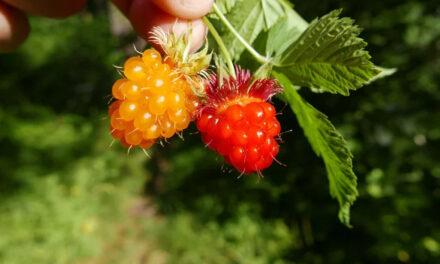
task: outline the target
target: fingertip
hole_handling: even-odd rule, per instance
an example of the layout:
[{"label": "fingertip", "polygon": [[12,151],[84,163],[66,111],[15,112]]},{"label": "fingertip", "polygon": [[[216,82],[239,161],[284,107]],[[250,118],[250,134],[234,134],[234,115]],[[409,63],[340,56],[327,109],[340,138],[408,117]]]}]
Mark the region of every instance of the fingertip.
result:
[{"label": "fingertip", "polygon": [[201,19],[198,19],[190,21],[179,19],[165,12],[149,1],[139,0],[134,0],[131,6],[129,14],[129,18],[134,28],[141,37],[148,40],[151,37],[150,32],[155,26],[161,27],[164,31],[169,32],[173,31],[178,36],[185,32],[191,23],[192,27],[192,40],[191,51],[193,52],[199,49],[203,44],[206,38],[207,30],[206,26]]},{"label": "fingertip", "polygon": [[159,7],[166,12],[170,14],[181,18],[190,19],[197,19],[202,17],[208,13],[211,9],[213,5],[214,0],[151,0]]},{"label": "fingertip", "polygon": [[197,19],[189,22],[187,21],[183,21],[175,26],[168,25],[166,26],[171,26],[167,30],[172,30],[176,33],[175,34],[179,36],[187,31],[188,27],[192,27],[191,51],[191,52],[195,52],[201,48],[205,42],[208,30],[206,26],[202,20],[201,19]]},{"label": "fingertip", "polygon": [[30,31],[30,26],[27,18],[25,14],[18,10],[5,4],[0,2],[0,52],[9,52],[14,50],[20,46],[24,42],[28,36]]},{"label": "fingertip", "polygon": [[[160,22],[154,14],[163,13],[159,8],[155,7],[150,1],[134,0],[131,5],[129,10],[128,17],[133,27],[136,31],[142,38],[147,39],[148,37],[148,33],[152,26],[150,25]],[[162,17],[164,16],[159,16]]]}]

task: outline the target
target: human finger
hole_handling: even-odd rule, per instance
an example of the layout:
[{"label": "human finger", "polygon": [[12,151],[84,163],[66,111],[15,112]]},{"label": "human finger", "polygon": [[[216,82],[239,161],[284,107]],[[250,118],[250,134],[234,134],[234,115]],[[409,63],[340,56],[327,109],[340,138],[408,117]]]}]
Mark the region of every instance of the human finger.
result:
[{"label": "human finger", "polygon": [[161,27],[164,31],[169,32],[173,31],[178,36],[185,32],[191,24],[192,28],[191,51],[196,51],[202,46],[205,40],[207,32],[207,28],[201,19],[192,20],[176,19],[176,17],[165,12],[149,1],[141,0],[133,0],[129,12],[129,18],[133,26],[140,36],[147,39],[151,36],[150,33],[153,27]]},{"label": "human finger", "polygon": [[200,18],[208,13],[211,9],[213,4],[213,0],[151,0],[159,7],[166,12],[170,14],[180,18],[191,19],[196,19]]},{"label": "human finger", "polygon": [[17,48],[20,44],[24,42],[28,35],[30,30],[28,19],[24,13],[4,3],[0,2],[0,51],[5,52],[11,51]]},{"label": "human finger", "polygon": [[54,18],[63,18],[69,16],[78,12],[83,8],[87,0],[37,0],[39,1],[31,0],[3,0],[3,1],[16,8],[26,13],[31,14],[47,17]]}]

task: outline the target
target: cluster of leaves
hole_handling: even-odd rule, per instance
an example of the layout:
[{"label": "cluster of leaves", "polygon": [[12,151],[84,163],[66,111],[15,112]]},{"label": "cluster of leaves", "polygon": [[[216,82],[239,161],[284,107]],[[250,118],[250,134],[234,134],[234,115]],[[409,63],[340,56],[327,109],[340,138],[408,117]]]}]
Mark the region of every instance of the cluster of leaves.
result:
[{"label": "cluster of leaves", "polygon": [[[338,132],[325,115],[301,98],[297,91],[301,87],[309,87],[315,92],[326,92],[348,96],[350,90],[355,90],[379,77],[381,70],[370,61],[370,56],[364,48],[368,44],[358,36],[361,31],[351,18],[340,18],[341,10],[336,10],[308,24],[293,10],[289,2],[281,0],[264,0],[236,1],[217,1],[212,18],[222,21],[223,25],[218,25],[219,29],[231,55],[234,59],[239,60],[246,48],[262,64],[265,72],[270,71],[284,87],[284,93],[280,96],[290,105],[316,154],[324,160],[330,185],[330,194],[338,200],[340,206],[339,215],[339,220],[349,227],[349,211],[358,194],[356,187],[356,177],[352,169],[352,155],[342,135]],[[252,46],[261,46],[265,55],[260,55]],[[256,42],[260,36],[260,43]]]}]

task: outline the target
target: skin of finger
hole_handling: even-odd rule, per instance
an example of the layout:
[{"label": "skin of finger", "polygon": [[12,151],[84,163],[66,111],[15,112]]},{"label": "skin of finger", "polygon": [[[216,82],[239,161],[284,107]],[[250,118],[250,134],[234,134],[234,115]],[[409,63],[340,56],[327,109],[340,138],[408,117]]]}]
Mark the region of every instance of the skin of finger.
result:
[{"label": "skin of finger", "polygon": [[[165,12],[149,1],[141,0],[133,0],[129,13],[129,18],[133,26],[140,36],[148,40],[150,36],[149,32],[153,27],[158,26],[165,30],[167,32],[174,31],[178,36],[181,34],[188,28],[189,24],[188,20],[177,20],[176,17]],[[191,21],[193,30],[192,34],[191,51],[193,52],[199,49],[203,44],[205,40],[207,32],[207,28],[201,19]]]},{"label": "skin of finger", "polygon": [[30,26],[27,18],[25,14],[20,11],[1,2],[0,3],[0,52],[8,52],[13,50],[17,48],[20,44],[24,42],[28,35],[30,30]]},{"label": "skin of finger", "polygon": [[177,17],[188,19],[196,19],[200,18],[208,13],[211,9],[213,4],[213,0],[151,0],[159,7],[166,12]]},{"label": "skin of finger", "polygon": [[87,1],[88,0],[3,0],[3,1],[16,8],[26,13],[31,14],[47,17],[54,18],[64,18],[79,12],[83,8]]}]

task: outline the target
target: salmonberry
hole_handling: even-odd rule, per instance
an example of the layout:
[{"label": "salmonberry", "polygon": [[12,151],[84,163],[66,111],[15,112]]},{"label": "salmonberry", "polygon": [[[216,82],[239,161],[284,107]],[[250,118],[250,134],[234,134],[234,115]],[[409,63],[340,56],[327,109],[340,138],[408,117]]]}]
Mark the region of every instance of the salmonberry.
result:
[{"label": "salmonberry", "polygon": [[197,108],[192,101],[199,100],[192,94],[186,94],[185,91],[190,91],[189,84],[181,79],[172,72],[170,66],[163,62],[160,53],[153,49],[148,49],[143,53],[142,57],[132,57],[127,60],[124,65],[124,74],[127,78],[117,80],[113,86],[112,90],[113,98],[119,99],[112,103],[109,109],[109,113],[111,120],[112,136],[117,139],[124,139],[123,144],[127,146],[139,146],[143,148],[149,148],[158,137],[170,138],[177,132],[184,130],[194,118],[194,112]]},{"label": "salmonberry", "polygon": [[270,166],[278,153],[279,147],[275,138],[280,132],[280,125],[276,118],[276,110],[267,100],[280,91],[280,85],[273,79],[262,79],[252,80],[250,73],[237,67],[237,78],[227,77],[220,82],[215,75],[211,77],[206,89],[207,100],[200,112],[200,116],[197,121],[197,128],[201,133],[203,142],[210,148],[223,155],[225,161],[233,166],[242,173],[247,174],[257,171],[258,172]]},{"label": "salmonberry", "polygon": [[164,59],[156,49],[146,49],[141,56],[135,56],[126,60],[122,71],[125,77],[116,81],[112,88],[112,95],[116,100],[109,108],[109,114],[111,122],[111,134],[115,139],[119,139],[124,146],[139,146],[145,149],[151,147],[157,138],[169,138],[188,127],[189,123],[197,117],[197,111],[200,106],[200,102],[198,98],[198,93],[203,93],[206,74],[204,70],[208,67],[211,57],[207,52],[207,48],[195,54],[188,54],[188,46],[184,36],[177,38],[172,33],[168,34],[157,28],[153,32],[153,42],[159,45],[164,52]]}]

